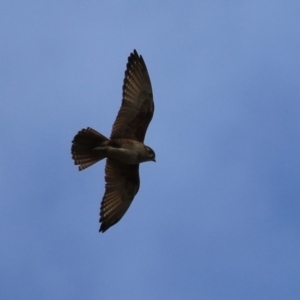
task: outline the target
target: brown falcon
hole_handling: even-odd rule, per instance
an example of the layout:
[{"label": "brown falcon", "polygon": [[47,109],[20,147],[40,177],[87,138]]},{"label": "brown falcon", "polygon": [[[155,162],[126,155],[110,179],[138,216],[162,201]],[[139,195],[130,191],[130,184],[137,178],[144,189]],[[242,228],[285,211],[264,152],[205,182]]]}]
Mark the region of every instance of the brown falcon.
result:
[{"label": "brown falcon", "polygon": [[129,56],[123,84],[122,104],[112,128],[110,140],[95,130],[89,127],[78,132],[72,142],[71,152],[75,165],[79,165],[80,171],[107,157],[105,171],[105,192],[101,203],[100,216],[100,221],[101,225],[99,231],[104,232],[110,227],[117,223],[123,216],[129,207],[139,189],[140,182],[139,175],[139,164],[148,161],[155,161],[155,155],[154,151],[143,143],[148,126],[152,118],[154,111],[154,106],[152,90],[150,79],[145,63],[141,55],[139,55],[135,49]]}]

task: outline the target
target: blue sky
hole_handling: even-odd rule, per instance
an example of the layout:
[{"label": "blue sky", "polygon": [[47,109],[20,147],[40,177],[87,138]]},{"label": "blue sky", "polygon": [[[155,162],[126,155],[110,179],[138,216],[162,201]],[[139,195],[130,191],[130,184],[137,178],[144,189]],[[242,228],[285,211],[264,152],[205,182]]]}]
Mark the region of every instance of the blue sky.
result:
[{"label": "blue sky", "polygon": [[[1,190],[0,215],[0,299],[7,299],[247,299],[300,299],[300,159],[299,155],[300,137],[300,55],[300,1],[190,1],[184,4],[176,1],[2,1],[0,6],[0,89],[1,107],[0,130],[2,161],[0,171]],[[120,222],[103,234],[99,233],[98,213],[104,189],[104,161],[80,173],[73,164],[70,153],[71,140],[78,130],[90,126],[108,136],[121,102],[121,88],[128,55],[134,48],[143,55],[151,77],[156,110],[144,141],[156,151],[157,163],[145,163],[140,166],[141,188],[128,212]]]}]

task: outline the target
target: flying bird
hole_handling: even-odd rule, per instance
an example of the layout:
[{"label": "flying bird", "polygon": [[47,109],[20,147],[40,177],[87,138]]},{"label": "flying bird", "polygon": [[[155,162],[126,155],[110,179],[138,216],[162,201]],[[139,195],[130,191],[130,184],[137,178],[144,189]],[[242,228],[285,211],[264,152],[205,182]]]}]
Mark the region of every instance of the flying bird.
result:
[{"label": "flying bird", "polygon": [[105,192],[101,203],[100,214],[100,232],[104,232],[119,221],[126,212],[133,200],[139,189],[140,184],[139,173],[139,164],[148,161],[155,161],[155,152],[148,146],[144,144],[145,135],[149,124],[153,116],[154,110],[153,96],[151,83],[147,68],[142,56],[135,50],[129,55],[123,83],[122,103],[115,121],[113,125],[111,134],[109,139],[95,130],[89,127],[78,132],[73,139],[71,148],[72,158],[81,171],[106,157],[105,176]]}]

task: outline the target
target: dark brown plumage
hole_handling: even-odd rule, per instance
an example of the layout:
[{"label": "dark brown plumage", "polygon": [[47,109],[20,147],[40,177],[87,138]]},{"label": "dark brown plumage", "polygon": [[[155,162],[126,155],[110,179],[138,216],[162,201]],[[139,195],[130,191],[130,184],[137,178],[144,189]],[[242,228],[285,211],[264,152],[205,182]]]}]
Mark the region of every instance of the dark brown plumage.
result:
[{"label": "dark brown plumage", "polygon": [[91,128],[83,129],[73,138],[71,151],[74,163],[79,166],[80,171],[103,159],[107,158],[105,170],[105,192],[101,203],[100,216],[100,220],[101,226],[99,231],[104,232],[110,227],[117,223],[124,215],[138,191],[140,183],[139,174],[139,163],[150,161],[155,161],[155,153],[151,148],[143,144],[146,132],[154,112],[154,104],[151,84],[148,72],[143,58],[135,50],[129,56],[123,84],[123,97],[121,106],[113,126],[110,140],[98,132]]}]

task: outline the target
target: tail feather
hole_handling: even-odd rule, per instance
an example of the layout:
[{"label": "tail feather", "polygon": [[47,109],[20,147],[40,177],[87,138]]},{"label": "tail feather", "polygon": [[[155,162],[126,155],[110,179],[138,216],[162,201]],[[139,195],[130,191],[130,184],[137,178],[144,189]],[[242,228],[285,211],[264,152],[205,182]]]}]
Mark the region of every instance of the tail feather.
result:
[{"label": "tail feather", "polygon": [[106,157],[105,152],[106,146],[110,140],[104,136],[100,133],[93,129],[89,127],[85,129],[83,129],[76,134],[72,142],[71,152],[75,165],[79,165],[79,169],[80,171],[90,166]]}]

